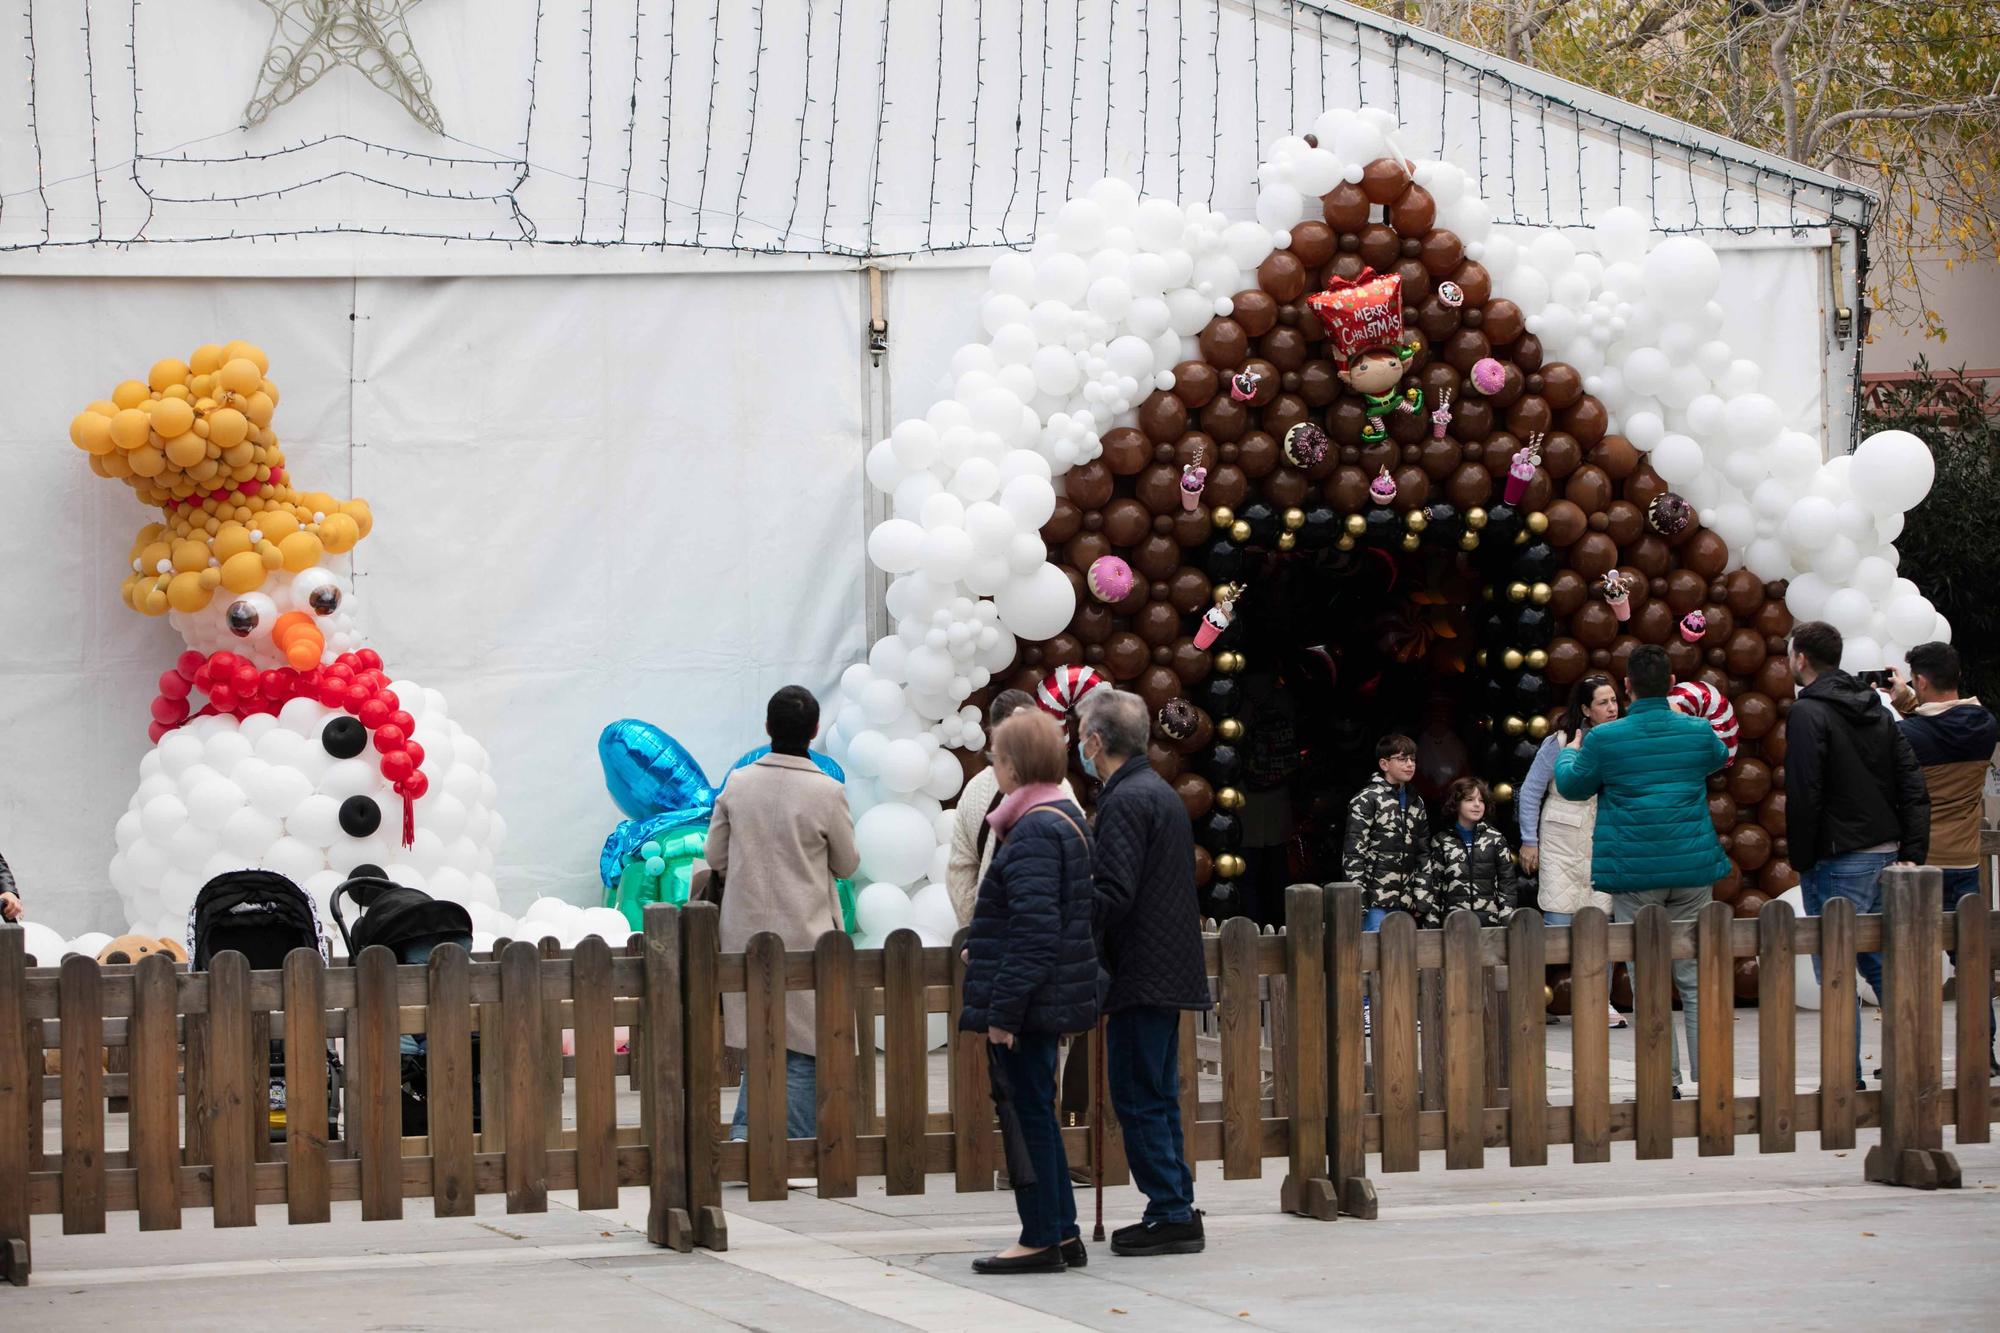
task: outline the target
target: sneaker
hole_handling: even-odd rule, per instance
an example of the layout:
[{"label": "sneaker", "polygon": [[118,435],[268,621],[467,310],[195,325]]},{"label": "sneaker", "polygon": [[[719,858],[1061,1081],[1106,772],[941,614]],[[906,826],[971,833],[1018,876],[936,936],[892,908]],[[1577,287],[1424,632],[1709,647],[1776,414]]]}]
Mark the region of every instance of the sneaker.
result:
[{"label": "sneaker", "polygon": [[1363,1018],[1363,1034],[1365,1038],[1372,1036],[1372,1014],[1369,1000],[1364,999]]},{"label": "sneaker", "polygon": [[1159,1255],[1200,1253],[1206,1248],[1202,1212],[1196,1209],[1187,1222],[1143,1222],[1120,1229],[1113,1234],[1111,1241],[1112,1252],[1117,1255],[1134,1257]]},{"label": "sneaker", "polygon": [[1612,1030],[1621,1030],[1629,1028],[1630,1024],[1623,1015],[1613,1007],[1608,1010],[1608,1027]]},{"label": "sneaker", "polygon": [[1079,1234],[1064,1240],[1060,1246],[1060,1252],[1065,1265],[1072,1268],[1080,1268],[1088,1265],[1088,1250],[1082,1238]]}]

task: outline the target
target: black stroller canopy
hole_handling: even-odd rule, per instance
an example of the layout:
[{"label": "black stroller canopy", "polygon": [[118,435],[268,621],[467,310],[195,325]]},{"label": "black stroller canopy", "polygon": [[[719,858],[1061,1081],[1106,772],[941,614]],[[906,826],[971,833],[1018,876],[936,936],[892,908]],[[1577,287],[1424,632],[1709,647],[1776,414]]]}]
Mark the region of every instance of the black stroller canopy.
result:
[{"label": "black stroller canopy", "polygon": [[266,970],[282,967],[286,956],[296,948],[324,951],[317,911],[308,895],[288,878],[273,871],[249,869],[217,875],[200,891],[190,915],[189,944],[191,969],[207,970],[216,954],[233,950],[244,954],[253,969]]},{"label": "black stroller canopy", "polygon": [[[401,957],[405,949],[414,944],[451,942],[469,945],[473,925],[468,911],[458,903],[437,900],[419,890],[399,885],[384,877],[357,876],[344,882],[332,895],[330,910],[352,957],[373,945],[383,945]],[[361,913],[350,930],[340,909],[343,895],[353,901]]]}]

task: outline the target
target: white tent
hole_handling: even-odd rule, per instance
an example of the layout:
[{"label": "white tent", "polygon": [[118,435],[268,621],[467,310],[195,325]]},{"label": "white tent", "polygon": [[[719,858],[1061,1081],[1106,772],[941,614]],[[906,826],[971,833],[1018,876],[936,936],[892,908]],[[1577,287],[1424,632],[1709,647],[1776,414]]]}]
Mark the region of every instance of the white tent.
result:
[{"label": "white tent", "polygon": [[442,136],[351,69],[335,69],[251,130],[242,126],[271,34],[266,12],[241,0],[81,0],[37,0],[0,18],[0,48],[24,52],[0,107],[0,307],[15,407],[0,424],[0,468],[16,506],[0,533],[7,633],[0,635],[0,719],[13,761],[0,785],[0,842],[44,920],[64,931],[120,926],[103,870],[145,741],[145,703],[178,638],[118,606],[114,591],[142,512],[125,489],[93,478],[63,437],[69,415],[161,357],[236,336],[264,345],[285,395],[275,424],[303,484],[371,499],[378,527],[354,556],[368,637],[395,669],[437,687],[492,753],[511,830],[498,875],[515,910],[543,892],[591,899],[597,846],[614,821],[591,744],[611,718],[644,715],[682,738],[712,772],[758,741],[760,700],[787,679],[825,688],[880,628],[879,593],[865,574],[863,451],[892,421],[924,410],[951,352],[976,329],[975,297],[996,247],[1025,245],[1065,197],[1102,174],[1249,217],[1262,147],[1334,104],[1396,109],[1412,146],[1473,169],[1501,218],[1583,227],[1618,203],[1723,250],[1732,345],[1756,348],[1788,414],[1828,440],[1849,438],[1855,349],[1835,315],[1851,305],[1871,198],[1846,184],[1340,5],[1062,0],[1023,6],[767,0],[716,7],[656,0],[430,0],[406,19]]}]

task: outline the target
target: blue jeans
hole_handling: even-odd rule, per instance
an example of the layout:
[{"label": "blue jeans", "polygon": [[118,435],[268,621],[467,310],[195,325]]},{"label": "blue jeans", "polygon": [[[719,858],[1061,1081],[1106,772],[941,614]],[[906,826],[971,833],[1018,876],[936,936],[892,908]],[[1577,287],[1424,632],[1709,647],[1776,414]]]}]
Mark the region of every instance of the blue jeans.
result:
[{"label": "blue jeans", "polygon": [[[1960,898],[1969,893],[1977,895],[1979,891],[1978,872],[1976,868],[1947,868],[1941,870],[1943,881],[1943,906],[1945,911],[1955,911]],[[2000,1044],[2000,1016],[1996,1016],[1994,1010],[1990,1009],[1989,1035]],[[1948,955],[1955,968],[1957,964],[1956,951],[1950,951]]]},{"label": "blue jeans", "polygon": [[1022,1225],[1018,1243],[1026,1247],[1045,1248],[1080,1235],[1068,1164],[1055,1109],[1055,1081],[1059,1038],[1055,1034],[1024,1032],[1017,1035],[1012,1048],[1000,1048],[998,1053],[1011,1084],[1025,1146],[1037,1176],[1033,1186],[1013,1181],[1016,1206]]},{"label": "blue jeans", "polygon": [[[1612,895],[1612,918],[1615,923],[1633,923],[1641,909],[1649,905],[1660,905],[1672,921],[1693,921],[1712,900],[1712,886],[1702,885],[1683,888],[1667,888],[1616,893]],[[1690,959],[1673,961],[1670,970],[1673,985],[1681,1000],[1690,1078],[1700,1080],[1698,1037],[1700,1003],[1697,961]],[[1671,1061],[1671,1078],[1675,1088],[1681,1084],[1681,1066],[1678,1047],[1674,1044],[1670,1014],[1668,1031]],[[1635,968],[1633,975],[1634,993],[1642,981]],[[1719,1020],[1727,1023],[1733,1021],[1733,1015],[1726,1013]]]},{"label": "blue jeans", "polygon": [[1123,1132],[1126,1154],[1133,1182],[1148,1198],[1144,1221],[1181,1223],[1192,1219],[1192,1175],[1184,1159],[1178,1062],[1179,1010],[1147,1006],[1121,1010],[1107,1017],[1107,1073],[1109,1094]]},{"label": "blue jeans", "polygon": [[[786,1134],[788,1139],[813,1138],[816,1133],[816,1061],[814,1056],[786,1050]],[[746,1069],[739,1091],[729,1137],[733,1141],[747,1141],[747,1116],[748,1102]]]},{"label": "blue jeans", "polygon": [[[1834,898],[1847,898],[1857,914],[1877,914],[1883,909],[1879,883],[1881,872],[1894,861],[1897,853],[1860,851],[1841,854],[1822,860],[1801,875],[1802,895],[1808,915],[1821,916],[1825,903]],[[1867,980],[1885,1011],[1887,1003],[1880,952],[1858,952],[1856,965],[1862,977]],[[1857,990],[1856,1005],[1854,1078],[1861,1078],[1859,1003]],[[1823,970],[1821,955],[1813,956],[1814,979],[1820,980]]]}]

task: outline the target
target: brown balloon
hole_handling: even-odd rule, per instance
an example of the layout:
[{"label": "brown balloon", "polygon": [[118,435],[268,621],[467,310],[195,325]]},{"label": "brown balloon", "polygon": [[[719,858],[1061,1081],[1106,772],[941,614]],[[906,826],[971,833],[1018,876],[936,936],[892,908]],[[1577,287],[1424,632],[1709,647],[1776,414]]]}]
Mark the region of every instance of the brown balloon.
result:
[{"label": "brown balloon", "polygon": [[1584,509],[1568,498],[1550,503],[1544,512],[1547,520],[1546,538],[1550,544],[1559,548],[1570,546],[1583,536],[1588,527],[1588,519]]},{"label": "brown balloon", "polygon": [[1570,475],[1564,485],[1564,496],[1587,515],[1603,511],[1609,503],[1614,492],[1610,478],[1595,466],[1584,465]]},{"label": "brown balloon", "polygon": [[1645,643],[1663,645],[1676,634],[1676,619],[1665,603],[1654,601],[1632,609],[1629,622],[1635,635]]},{"label": "brown balloon", "polygon": [[1326,222],[1334,233],[1357,233],[1367,222],[1371,212],[1370,199],[1359,184],[1342,182],[1322,197],[1323,212]]},{"label": "brown balloon", "polygon": [[1490,300],[1483,305],[1481,329],[1495,346],[1502,346],[1513,343],[1523,332],[1525,326],[1523,313],[1515,303],[1504,298]]},{"label": "brown balloon", "polygon": [[1210,580],[1203,572],[1190,566],[1182,566],[1169,580],[1169,602],[1183,614],[1197,614],[1205,611],[1213,604]]},{"label": "brown balloon", "polygon": [[1769,794],[1772,786],[1772,771],[1766,763],[1758,759],[1739,755],[1737,762],[1727,770],[1728,787],[1731,794],[1743,805],[1755,805]]},{"label": "brown balloon", "polygon": [[1182,614],[1167,601],[1151,601],[1132,618],[1133,629],[1146,644],[1157,647],[1170,645],[1181,634]]},{"label": "brown balloon", "polygon": [[[1441,357],[1462,373],[1469,373],[1473,365],[1491,354],[1491,345],[1482,332],[1469,328],[1460,330],[1449,337],[1443,345]],[[1455,412],[1463,410],[1455,406]],[[1469,401],[1465,406],[1470,407]]]},{"label": "brown balloon", "polygon": [[1582,449],[1574,438],[1565,432],[1558,430],[1548,434],[1542,444],[1543,467],[1554,480],[1565,480],[1584,465]]},{"label": "brown balloon", "polygon": [[1745,822],[1737,825],[1731,852],[1736,864],[1745,871],[1754,871],[1764,865],[1771,855],[1772,845],[1770,835],[1759,825],[1753,822]]},{"label": "brown balloon", "polygon": [[1427,438],[1419,446],[1418,463],[1431,478],[1441,481],[1450,476],[1461,462],[1462,450],[1457,443],[1448,439],[1439,440]]},{"label": "brown balloon", "polygon": [[1393,157],[1375,159],[1364,168],[1360,189],[1369,202],[1378,205],[1391,205],[1410,183],[1409,173],[1403,162]]},{"label": "brown balloon", "polygon": [[1712,578],[1721,572],[1728,559],[1727,545],[1716,533],[1701,528],[1679,545],[1679,558],[1685,567],[1705,579]]},{"label": "brown balloon", "polygon": [[1551,363],[1544,366],[1541,373],[1543,380],[1542,395],[1555,410],[1566,411],[1580,402],[1583,395],[1583,377],[1574,367],[1564,363]]},{"label": "brown balloon", "polygon": [[[1587,459],[1616,481],[1623,481],[1632,475],[1640,460],[1640,453],[1623,436],[1604,436],[1594,445],[1587,446]],[[1573,423],[1576,415],[1574,410],[1566,417],[1566,427]]]},{"label": "brown balloon", "polygon": [[1572,615],[1570,628],[1577,641],[1586,648],[1602,649],[1611,647],[1619,635],[1619,623],[1611,607],[1601,601],[1593,600],[1585,603]]},{"label": "brown balloon", "polygon": [[1727,832],[1737,823],[1737,805],[1733,798],[1726,794],[1713,794],[1709,797],[1708,804],[1712,826],[1719,832]]},{"label": "brown balloon", "polygon": [[1728,636],[1725,646],[1727,668],[1732,675],[1745,676],[1756,671],[1762,664],[1766,656],[1764,638],[1753,629],[1739,628]]},{"label": "brown balloon", "polygon": [[1058,497],[1051,518],[1040,530],[1040,535],[1046,546],[1055,547],[1067,542],[1081,530],[1081,512],[1076,505],[1065,498]]},{"label": "brown balloon", "polygon": [[1283,372],[1297,371],[1305,365],[1310,353],[1310,347],[1304,335],[1294,326],[1277,326],[1259,338],[1257,352]]},{"label": "brown balloon", "polygon": [[[1177,515],[1184,512],[1181,487],[1182,474],[1179,467],[1171,464],[1152,464],[1140,473],[1134,484],[1134,496],[1152,513]],[[1204,505],[1215,503],[1204,494]]]},{"label": "brown balloon", "polygon": [[1306,220],[1290,228],[1291,250],[1307,267],[1317,267],[1327,262],[1335,252],[1337,239],[1331,227],[1321,221]]},{"label": "brown balloon", "polygon": [[1069,626],[1070,632],[1084,645],[1101,644],[1109,638],[1114,628],[1114,619],[1111,609],[1093,599],[1080,602]]},{"label": "brown balloon", "polygon": [[1258,266],[1257,275],[1259,287],[1281,303],[1295,301],[1305,294],[1308,279],[1305,267],[1295,255],[1288,251],[1275,251]]},{"label": "brown balloon", "polygon": [[1237,443],[1236,464],[1246,476],[1254,479],[1266,476],[1280,464],[1281,456],[1278,444],[1270,433],[1261,430],[1248,433]]},{"label": "brown balloon", "polygon": [[[1487,470],[1478,463],[1464,463],[1453,472],[1446,486],[1446,495],[1450,502],[1462,512],[1471,508],[1488,504],[1493,497],[1494,482]],[[1362,489],[1365,495],[1365,482]]]},{"label": "brown balloon", "polygon": [[1672,566],[1672,555],[1664,542],[1649,532],[1643,532],[1638,538],[1623,549],[1626,563],[1638,570],[1644,578],[1649,580],[1667,575]]},{"label": "brown balloon", "polygon": [[1170,668],[1159,666],[1151,666],[1141,673],[1134,686],[1135,691],[1145,700],[1150,710],[1156,713],[1168,700],[1180,696],[1180,681]]},{"label": "brown balloon", "polygon": [[[1213,789],[1205,778],[1193,773],[1183,773],[1172,781],[1172,786],[1191,821],[1198,821],[1206,817],[1213,807]],[[1205,854],[1205,849],[1198,849],[1198,854]]]},{"label": "brown balloon", "polygon": [[1799,877],[1787,860],[1775,858],[1764,866],[1759,875],[1759,889],[1770,898],[1775,898],[1799,884]]},{"label": "brown balloon", "polygon": [[1419,257],[1428,271],[1437,278],[1449,278],[1461,263],[1464,251],[1463,243],[1455,233],[1447,230],[1433,229],[1422,238]]},{"label": "brown balloon", "polygon": [[1177,780],[1183,770],[1184,760],[1180,754],[1159,744],[1148,742],[1148,758],[1157,774],[1164,780],[1171,782]]},{"label": "brown balloon", "polygon": [[1462,290],[1467,308],[1482,309],[1492,295],[1491,278],[1487,270],[1477,262],[1468,260],[1460,264],[1450,277]]},{"label": "brown balloon", "polygon": [[1676,617],[1683,616],[1700,605],[1706,594],[1706,580],[1688,569],[1673,570],[1667,577],[1666,600]]},{"label": "brown balloon", "polygon": [[1506,419],[1508,432],[1518,437],[1524,438],[1550,429],[1553,418],[1546,400],[1534,395],[1525,395],[1508,409]]},{"label": "brown balloon", "polygon": [[1141,431],[1128,427],[1119,427],[1107,432],[1101,437],[1102,461],[1115,476],[1136,476],[1152,459],[1154,443]]},{"label": "brown balloon", "polygon": [[1235,371],[1249,354],[1249,338],[1243,327],[1230,318],[1217,318],[1209,322],[1198,336],[1198,344],[1204,360],[1212,366],[1227,371]]},{"label": "brown balloon", "polygon": [[1209,401],[1220,388],[1221,378],[1214,367],[1202,360],[1181,361],[1174,369],[1175,383],[1174,392],[1190,410],[1198,409]]},{"label": "brown balloon", "polygon": [[1618,547],[1604,533],[1585,533],[1571,548],[1570,567],[1586,580],[1596,580],[1617,564]]},{"label": "brown balloon", "polygon": [[1547,650],[1546,678],[1553,686],[1569,686],[1582,677],[1588,669],[1588,651],[1578,639],[1564,637],[1555,639]]},{"label": "brown balloon", "polygon": [[1302,398],[1292,394],[1281,394],[1263,411],[1262,423],[1265,430],[1279,439],[1294,426],[1307,420],[1309,416],[1308,407]]},{"label": "brown balloon", "polygon": [[1793,627],[1793,618],[1781,599],[1774,599],[1764,603],[1756,613],[1754,628],[1768,639],[1782,639],[1788,637]]},{"label": "brown balloon", "polygon": [[1242,505],[1248,493],[1248,481],[1240,467],[1232,464],[1222,464],[1211,468],[1203,496],[1204,502],[1212,506],[1222,506],[1234,509]]},{"label": "brown balloon", "polygon": [[1170,537],[1157,534],[1149,534],[1134,548],[1131,562],[1138,573],[1148,582],[1170,580],[1180,566],[1180,545]]},{"label": "brown balloon", "polygon": [[1233,299],[1233,308],[1230,317],[1251,337],[1261,337],[1273,331],[1277,320],[1277,313],[1280,302],[1296,298],[1275,297],[1267,290],[1252,288],[1236,294]]},{"label": "brown balloon", "polygon": [[1386,273],[1394,270],[1401,253],[1401,239],[1390,226],[1382,223],[1371,223],[1363,228],[1360,234],[1359,255],[1363,263],[1378,273]]},{"label": "brown balloon", "polygon": [[1246,405],[1229,396],[1218,395],[1203,408],[1199,416],[1200,429],[1219,443],[1234,443],[1250,425],[1250,414]]},{"label": "brown balloon", "polygon": [[1093,532],[1085,530],[1074,537],[1063,547],[1063,562],[1078,572],[1087,571],[1094,561],[1112,553],[1110,542],[1101,532]]},{"label": "brown balloon", "polygon": [[1565,568],[1557,572],[1550,582],[1551,592],[1550,609],[1557,617],[1569,617],[1588,600],[1590,588],[1575,571]]},{"label": "brown balloon", "polygon": [[1484,399],[1472,394],[1466,394],[1453,402],[1453,419],[1449,427],[1450,436],[1463,442],[1481,441],[1488,437],[1493,428],[1494,414],[1492,406]]},{"label": "brown balloon", "polygon": [[1758,691],[1744,691],[1734,696],[1731,701],[1738,721],[1741,737],[1747,741],[1759,740],[1770,734],[1778,719],[1774,700]]},{"label": "brown balloon", "polygon": [[1148,438],[1159,443],[1173,443],[1186,431],[1188,422],[1188,409],[1177,395],[1163,391],[1154,391],[1140,404],[1137,415],[1140,428]]},{"label": "brown balloon", "polygon": [[1624,498],[1644,511],[1657,496],[1666,492],[1669,488],[1643,461],[1627,479],[1623,492]]},{"label": "brown balloon", "polygon": [[[1436,218],[1436,204],[1430,193],[1422,187],[1413,183],[1404,188],[1390,203],[1388,214],[1390,223],[1401,236],[1421,239],[1431,230]],[[1366,179],[1364,175],[1364,192],[1366,188]]]},{"label": "brown balloon", "polygon": [[1265,481],[1263,487],[1263,498],[1271,507],[1281,510],[1303,506],[1312,490],[1312,485],[1306,474],[1298,469],[1287,465],[1277,468]]},{"label": "brown balloon", "polygon": [[1623,500],[1614,500],[1605,507],[1606,524],[1604,531],[1622,547],[1630,546],[1647,531],[1644,516],[1637,506]]},{"label": "brown balloon", "polygon": [[1111,636],[1105,646],[1104,662],[1113,678],[1120,682],[1134,680],[1150,664],[1151,655],[1146,643],[1135,633],[1123,631]]},{"label": "brown balloon", "polygon": [[1073,467],[1065,476],[1065,495],[1079,507],[1086,511],[1098,509],[1108,502],[1113,492],[1113,475],[1107,464],[1100,458]]},{"label": "brown balloon", "polygon": [[1339,397],[1342,387],[1331,361],[1315,360],[1306,363],[1299,372],[1299,393],[1311,407],[1325,407]]},{"label": "brown balloon", "polygon": [[1512,345],[1511,360],[1524,374],[1532,373],[1541,367],[1543,356],[1543,350],[1539,339],[1531,333],[1523,333]]},{"label": "brown balloon", "polygon": [[1059,666],[1081,664],[1084,659],[1083,645],[1076,637],[1065,632],[1057,635],[1044,642],[1041,649],[1041,665],[1045,671]]}]

